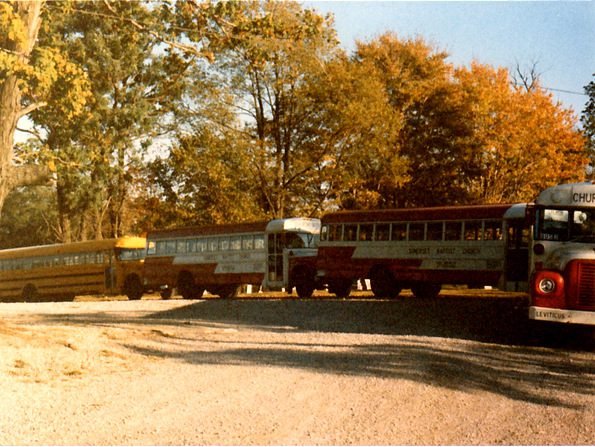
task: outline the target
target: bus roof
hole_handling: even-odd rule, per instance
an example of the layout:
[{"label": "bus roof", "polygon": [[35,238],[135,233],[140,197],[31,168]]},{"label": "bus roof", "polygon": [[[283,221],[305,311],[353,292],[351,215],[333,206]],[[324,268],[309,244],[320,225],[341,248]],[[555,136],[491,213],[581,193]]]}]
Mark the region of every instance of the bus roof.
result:
[{"label": "bus roof", "polygon": [[322,223],[338,223],[381,222],[449,220],[474,219],[501,219],[507,211],[513,205],[509,204],[498,204],[494,205],[477,205],[419,208],[390,209],[386,210],[364,210],[342,211],[326,214],[322,219]]},{"label": "bus roof", "polygon": [[536,205],[555,206],[580,206],[595,207],[595,184],[591,182],[578,183],[559,185],[554,186],[546,189],[539,194],[535,202]]},{"label": "bus roof", "polygon": [[528,203],[519,203],[511,206],[504,214],[504,218],[508,220],[517,219],[525,219],[526,215]]},{"label": "bus roof", "polygon": [[138,237],[122,237],[117,238],[98,240],[84,241],[68,243],[23,247],[0,250],[0,259],[6,259],[19,258],[33,256],[48,256],[73,253],[79,253],[104,250],[116,247],[121,248],[133,248],[144,249],[146,245],[146,238]]},{"label": "bus roof", "polygon": [[156,239],[164,239],[186,237],[215,235],[232,234],[253,233],[260,232],[264,233],[268,222],[266,221],[255,222],[231,224],[210,225],[189,227],[166,229],[162,229],[150,231],[147,235],[147,239],[155,240]]},{"label": "bus roof", "polygon": [[319,234],[320,232],[321,223],[319,219],[313,218],[287,218],[283,219],[275,219],[269,222],[265,230],[270,233],[276,233],[289,231],[296,232],[304,232],[314,234]]}]

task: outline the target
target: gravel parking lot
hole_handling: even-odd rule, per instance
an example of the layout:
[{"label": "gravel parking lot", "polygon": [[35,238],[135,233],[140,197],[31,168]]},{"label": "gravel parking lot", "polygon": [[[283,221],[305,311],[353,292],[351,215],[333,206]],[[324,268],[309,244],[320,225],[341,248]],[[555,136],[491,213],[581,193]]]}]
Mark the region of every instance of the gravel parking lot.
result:
[{"label": "gravel parking lot", "polygon": [[435,300],[417,300],[409,296],[395,300],[376,300],[364,294],[345,301],[321,297],[312,300],[280,299],[194,300],[82,301],[51,303],[0,303],[0,444],[50,445],[55,444],[195,445],[200,444],[284,445],[489,444],[592,444],[595,437],[595,354],[592,330],[534,328],[527,325],[524,297],[485,293],[480,295],[447,293]]}]

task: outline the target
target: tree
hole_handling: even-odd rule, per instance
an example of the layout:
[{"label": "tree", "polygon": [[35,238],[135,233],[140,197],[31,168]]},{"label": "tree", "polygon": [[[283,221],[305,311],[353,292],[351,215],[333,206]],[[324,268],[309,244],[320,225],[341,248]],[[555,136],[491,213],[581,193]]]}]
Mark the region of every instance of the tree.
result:
[{"label": "tree", "polygon": [[87,83],[84,73],[61,53],[53,48],[36,45],[37,36],[42,23],[45,1],[9,1],[0,3],[0,211],[8,193],[19,185],[31,184],[43,180],[47,175],[47,170],[42,166],[23,166],[18,168],[14,167],[14,134],[20,119],[47,104],[46,100],[59,80],[69,87],[66,91],[61,111],[67,116],[74,116],[79,114],[86,100]]},{"label": "tree", "polygon": [[125,213],[135,175],[140,173],[140,158],[152,139],[171,130],[171,121],[168,117],[185,87],[187,70],[194,59],[169,46],[162,47],[161,39],[146,31],[130,25],[129,21],[142,24],[153,31],[160,30],[159,37],[167,36],[166,31],[161,30],[160,16],[143,4],[136,2],[77,2],[67,6],[72,13],[64,14],[65,3],[52,4],[48,7],[51,20],[40,34],[40,41],[53,48],[57,48],[82,67],[89,76],[92,98],[87,102],[84,114],[71,121],[56,120],[56,106],[61,104],[58,98],[33,114],[37,133],[44,136],[45,157],[54,161],[57,167],[56,180],[60,226],[64,240],[119,236],[128,229],[123,217]]},{"label": "tree", "polygon": [[237,138],[250,141],[248,158],[253,180],[258,184],[261,209],[270,217],[279,217],[300,212],[312,212],[291,199],[304,191],[303,184],[319,162],[318,154],[307,151],[302,139],[309,125],[309,121],[316,113],[311,104],[304,101],[304,92],[309,74],[318,71],[337,48],[334,32],[329,17],[323,17],[308,9],[302,9],[296,2],[241,2],[241,19],[237,18],[237,25],[231,30],[230,39],[215,49],[218,60],[215,66],[217,79],[230,89],[238,115],[244,117],[244,126],[237,134]]},{"label": "tree", "polygon": [[478,175],[470,177],[467,183],[472,201],[482,203],[496,203],[516,201],[530,201],[543,189],[554,184],[582,180],[586,163],[583,140],[576,128],[576,118],[571,111],[553,102],[552,96],[541,89],[538,79],[534,78],[529,87],[525,84],[518,86],[513,83],[507,70],[477,63],[473,63],[470,68],[459,68],[456,73],[456,78],[463,90],[466,108],[471,111],[469,118],[473,125],[472,148],[479,156]]},{"label": "tree", "polygon": [[408,162],[402,155],[397,141],[404,122],[402,115],[391,106],[382,78],[372,63],[342,56],[325,63],[325,69],[309,80],[305,96],[316,113],[312,117],[303,144],[310,153],[317,154],[318,162],[315,169],[310,171],[311,181],[304,184],[312,190],[300,195],[314,201],[319,209],[340,208],[375,208],[386,206],[385,201],[392,191],[410,179],[407,173]]},{"label": "tree", "polygon": [[56,219],[55,200],[55,190],[50,186],[31,186],[15,188],[6,198],[2,215],[0,219],[0,248],[5,248],[40,245],[59,242],[55,226]]},{"label": "tree", "polygon": [[[426,206],[448,203],[459,203],[467,201],[467,193],[464,187],[464,178],[474,175],[473,160],[475,155],[469,148],[468,137],[470,133],[467,111],[461,105],[461,97],[458,87],[452,81],[453,67],[446,62],[447,54],[432,47],[419,38],[402,40],[392,33],[387,33],[369,42],[358,42],[353,63],[368,64],[374,67],[374,75],[380,82],[388,104],[392,109],[392,119],[397,121],[394,127],[396,132],[384,141],[384,153],[393,153],[393,159],[376,159],[377,168],[370,171],[368,184],[380,195],[376,207]],[[388,178],[380,189],[375,181],[379,173],[396,171],[400,175],[391,183]]]},{"label": "tree", "polygon": [[584,87],[585,93],[589,98],[582,113],[581,121],[586,139],[586,147],[587,153],[590,159],[591,171],[591,177],[593,174],[593,169],[595,169],[595,80],[592,80],[589,84]]}]

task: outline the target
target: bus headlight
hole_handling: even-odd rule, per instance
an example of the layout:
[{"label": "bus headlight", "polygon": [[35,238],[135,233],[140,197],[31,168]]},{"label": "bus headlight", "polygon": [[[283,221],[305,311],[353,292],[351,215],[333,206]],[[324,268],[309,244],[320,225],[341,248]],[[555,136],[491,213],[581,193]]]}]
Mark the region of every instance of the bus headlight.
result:
[{"label": "bus headlight", "polygon": [[533,296],[544,298],[549,300],[563,298],[565,293],[564,290],[565,285],[563,276],[559,273],[554,271],[543,270],[536,272],[532,282]]},{"label": "bus headlight", "polygon": [[556,289],[556,284],[554,280],[550,278],[544,278],[539,281],[538,286],[539,290],[544,294],[548,294],[553,293]]}]

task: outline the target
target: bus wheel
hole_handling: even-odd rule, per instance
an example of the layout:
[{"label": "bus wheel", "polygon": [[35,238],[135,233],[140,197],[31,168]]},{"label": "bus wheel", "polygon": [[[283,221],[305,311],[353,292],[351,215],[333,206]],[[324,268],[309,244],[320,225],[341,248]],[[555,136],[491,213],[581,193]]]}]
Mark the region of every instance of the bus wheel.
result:
[{"label": "bus wheel", "polygon": [[220,286],[216,288],[215,293],[215,294],[219,295],[220,298],[225,299],[232,299],[237,297],[239,293],[240,289],[240,286],[236,285],[229,285],[225,286]]},{"label": "bus wheel", "polygon": [[296,285],[296,290],[299,297],[299,298],[303,299],[307,299],[312,297],[314,290],[314,286],[312,283],[306,282],[298,282]]},{"label": "bus wheel", "polygon": [[350,295],[351,289],[353,282],[350,280],[336,280],[328,284],[328,292],[335,294],[339,298],[346,298]]},{"label": "bus wheel", "polygon": [[39,299],[39,295],[37,290],[35,286],[32,284],[27,284],[24,288],[22,292],[22,299],[25,301],[36,301]]},{"label": "bus wheel", "polygon": [[141,282],[139,277],[135,275],[131,275],[126,278],[124,283],[123,292],[127,296],[129,300],[138,300],[142,297],[144,290]]},{"label": "bus wheel", "polygon": [[431,299],[436,298],[439,294],[441,290],[441,285],[432,283],[420,283],[412,286],[412,291],[414,295],[418,298]]},{"label": "bus wheel", "polygon": [[160,290],[160,297],[163,299],[167,300],[171,298],[173,293],[173,289],[170,287],[165,287]]},{"label": "bus wheel", "polygon": [[386,269],[382,268],[372,272],[370,276],[372,290],[376,298],[395,298],[401,293],[401,287],[398,286],[392,273]]},{"label": "bus wheel", "polygon": [[177,288],[181,296],[185,299],[190,299],[194,298],[195,294],[195,285],[194,280],[191,273],[187,272],[182,272],[178,279]]}]

